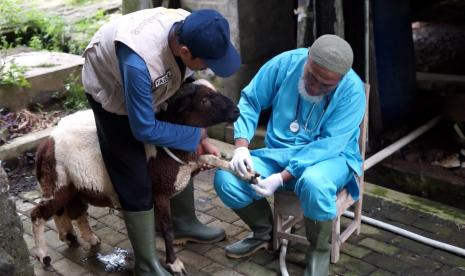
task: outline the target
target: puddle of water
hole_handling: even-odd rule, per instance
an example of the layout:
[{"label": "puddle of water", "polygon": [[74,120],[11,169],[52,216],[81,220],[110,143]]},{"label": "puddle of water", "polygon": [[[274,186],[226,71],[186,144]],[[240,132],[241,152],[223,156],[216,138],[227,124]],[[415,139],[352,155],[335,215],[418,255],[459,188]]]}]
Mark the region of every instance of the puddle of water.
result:
[{"label": "puddle of water", "polygon": [[[129,254],[127,250],[120,248],[115,248],[113,252],[108,253],[104,254],[102,253],[98,253],[94,256],[97,261],[103,266],[105,271],[108,272],[114,272],[124,270],[128,268],[129,258]],[[87,261],[91,258],[87,258],[83,261]]]}]

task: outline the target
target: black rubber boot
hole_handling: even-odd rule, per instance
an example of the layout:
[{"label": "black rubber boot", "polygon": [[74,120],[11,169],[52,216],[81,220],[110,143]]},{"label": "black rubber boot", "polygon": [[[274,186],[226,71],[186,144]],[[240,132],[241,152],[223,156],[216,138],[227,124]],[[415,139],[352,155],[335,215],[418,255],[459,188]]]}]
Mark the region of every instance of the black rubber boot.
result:
[{"label": "black rubber boot", "polygon": [[225,239],[225,231],[220,228],[210,227],[206,226],[199,221],[196,216],[195,211],[194,198],[193,181],[192,178],[184,190],[170,200],[174,238],[174,244],[183,244],[187,242],[206,243],[215,243]]},{"label": "black rubber boot", "polygon": [[331,234],[331,229],[332,221],[315,221],[304,217],[305,226],[306,230],[306,235],[310,243],[309,250],[308,248],[306,259],[307,266],[304,275],[307,276],[327,276],[329,272],[330,256],[330,249],[329,238]]},{"label": "black rubber boot", "polygon": [[271,240],[272,230],[272,215],[270,207],[266,199],[262,199],[258,200],[243,208],[239,209],[233,209],[236,214],[250,227],[253,232],[253,235],[245,238],[235,243],[229,245],[225,247],[226,255],[231,258],[237,258],[248,257],[257,251],[262,248],[268,249]]},{"label": "black rubber boot", "polygon": [[123,214],[126,225],[129,238],[134,252],[135,262],[133,272],[135,276],[167,276],[171,275],[160,263],[156,255],[155,234],[155,221],[153,208],[149,211],[131,212],[123,211]]}]

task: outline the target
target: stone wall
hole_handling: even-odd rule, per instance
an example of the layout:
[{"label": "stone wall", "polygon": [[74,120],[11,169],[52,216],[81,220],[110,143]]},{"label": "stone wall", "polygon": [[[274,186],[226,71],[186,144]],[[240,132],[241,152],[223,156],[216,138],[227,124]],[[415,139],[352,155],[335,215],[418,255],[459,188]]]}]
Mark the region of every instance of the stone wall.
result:
[{"label": "stone wall", "polygon": [[14,203],[8,199],[8,181],[7,176],[3,168],[0,163],[0,244],[0,275],[8,275],[25,276],[34,275],[32,267],[30,263],[29,254],[26,244],[23,238],[23,229],[22,224],[16,212],[16,209]]},{"label": "stone wall", "polygon": [[230,23],[231,39],[233,44],[240,52],[242,60],[242,65],[239,71],[233,76],[219,81],[225,94],[235,100],[239,99],[241,89],[248,83],[258,70],[263,63],[277,54],[296,47],[296,21],[293,13],[294,5],[293,1],[270,0],[266,1],[254,0],[182,0],[181,3],[182,8],[189,10],[208,8],[217,10],[224,15]]}]

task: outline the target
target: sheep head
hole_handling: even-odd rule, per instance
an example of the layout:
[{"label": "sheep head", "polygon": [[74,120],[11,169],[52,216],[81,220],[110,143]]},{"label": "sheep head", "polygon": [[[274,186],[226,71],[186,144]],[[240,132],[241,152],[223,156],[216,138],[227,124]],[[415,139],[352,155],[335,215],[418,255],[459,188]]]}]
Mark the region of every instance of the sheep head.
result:
[{"label": "sheep head", "polygon": [[156,115],[157,119],[173,123],[199,127],[209,127],[220,123],[227,122],[231,123],[237,120],[239,114],[239,110],[231,99],[212,89],[213,87],[202,84],[188,83],[182,86],[168,101],[168,106],[166,110],[160,112]]}]

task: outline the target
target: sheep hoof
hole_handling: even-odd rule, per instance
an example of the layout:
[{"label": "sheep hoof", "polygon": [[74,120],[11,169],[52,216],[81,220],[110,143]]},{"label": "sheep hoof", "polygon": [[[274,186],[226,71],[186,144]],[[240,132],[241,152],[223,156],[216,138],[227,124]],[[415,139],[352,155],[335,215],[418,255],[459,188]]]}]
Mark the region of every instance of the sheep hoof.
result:
[{"label": "sheep hoof", "polygon": [[98,236],[94,235],[93,236],[89,241],[90,245],[92,246],[96,246],[100,244],[101,242],[100,238]]},{"label": "sheep hoof", "polygon": [[46,256],[42,258],[40,256],[36,255],[36,259],[41,263],[43,264],[44,269],[46,269],[50,267],[51,267],[51,258],[50,256]]},{"label": "sheep hoof", "polygon": [[51,266],[51,258],[50,256],[46,256],[43,260],[44,265],[47,267]]},{"label": "sheep hoof", "polygon": [[167,263],[168,268],[171,273],[176,276],[180,276],[187,275],[187,272],[182,262],[178,257],[173,263]]},{"label": "sheep hoof", "polygon": [[67,243],[69,247],[76,248],[80,246],[80,243],[79,243],[77,238],[76,235],[69,233],[67,233],[66,236],[66,243]]}]

